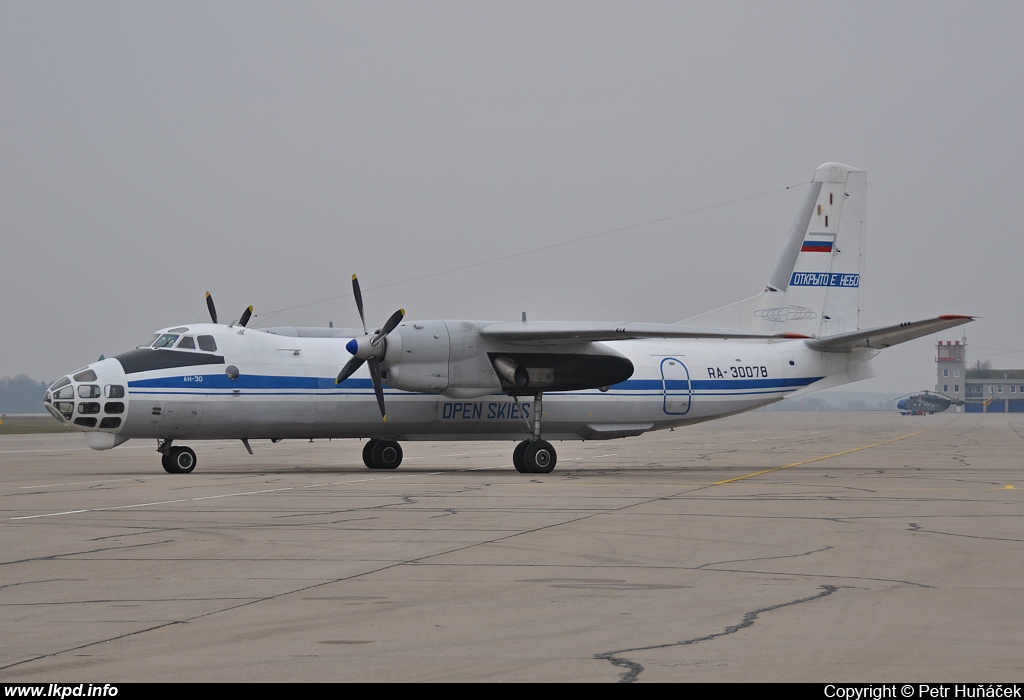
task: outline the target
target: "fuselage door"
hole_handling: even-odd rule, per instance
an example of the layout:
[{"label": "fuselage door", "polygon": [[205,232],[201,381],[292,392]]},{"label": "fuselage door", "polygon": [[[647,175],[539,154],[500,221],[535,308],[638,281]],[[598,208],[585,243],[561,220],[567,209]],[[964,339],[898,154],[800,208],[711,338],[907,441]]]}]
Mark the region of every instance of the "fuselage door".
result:
[{"label": "fuselage door", "polygon": [[675,358],[664,358],[661,363],[661,370],[663,383],[664,403],[664,410],[665,414],[679,415],[686,414],[690,409],[692,391],[689,374],[685,365],[679,360]]}]

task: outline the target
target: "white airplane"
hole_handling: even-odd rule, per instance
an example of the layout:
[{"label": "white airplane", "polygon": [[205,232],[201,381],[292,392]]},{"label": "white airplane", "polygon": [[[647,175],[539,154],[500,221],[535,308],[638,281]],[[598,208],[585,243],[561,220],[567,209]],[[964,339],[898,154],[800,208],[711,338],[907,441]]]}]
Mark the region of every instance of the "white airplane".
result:
[{"label": "white airplane", "polygon": [[104,451],[135,437],[155,439],[167,473],[189,473],[197,466],[195,451],[176,442],[187,439],[237,439],[251,454],[250,439],[367,438],[362,459],[370,469],[394,469],[402,462],[401,440],[518,440],[512,463],[522,473],[549,473],[557,464],[552,440],[608,440],[720,418],[771,404],[795,393],[830,387],[873,376],[869,361],[883,348],[972,321],[971,316],[949,315],[866,330],[860,325],[867,172],[833,162],[818,167],[771,278],[761,294],[676,324],[503,321],[404,321],[404,311],[396,311],[378,331],[367,332],[358,280],[353,276],[353,292],[364,328],[247,328],[251,306],[237,323],[219,325],[211,296],[206,295],[213,323],[193,323],[160,329],[146,346],[91,364],[55,382],[45,393],[44,405],[56,419],[85,433],[88,446]]}]

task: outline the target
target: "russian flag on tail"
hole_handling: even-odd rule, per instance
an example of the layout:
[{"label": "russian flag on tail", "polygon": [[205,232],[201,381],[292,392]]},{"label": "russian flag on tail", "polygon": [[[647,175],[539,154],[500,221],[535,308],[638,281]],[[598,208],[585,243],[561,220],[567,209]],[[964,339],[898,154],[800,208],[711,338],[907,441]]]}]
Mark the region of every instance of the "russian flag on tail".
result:
[{"label": "russian flag on tail", "polygon": [[829,240],[805,240],[801,248],[801,252],[824,252],[828,253],[832,252],[833,246],[833,242]]}]

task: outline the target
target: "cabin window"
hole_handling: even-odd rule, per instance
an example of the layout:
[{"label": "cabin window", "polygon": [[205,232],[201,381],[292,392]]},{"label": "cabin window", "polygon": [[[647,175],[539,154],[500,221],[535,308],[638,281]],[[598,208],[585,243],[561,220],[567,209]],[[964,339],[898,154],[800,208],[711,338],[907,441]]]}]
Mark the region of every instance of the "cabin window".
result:
[{"label": "cabin window", "polygon": [[217,345],[212,335],[202,335],[198,337],[199,350],[214,352],[217,350]]},{"label": "cabin window", "polygon": [[177,347],[180,349],[195,349],[196,347],[194,338],[190,336],[186,336],[182,338]]},{"label": "cabin window", "polygon": [[167,348],[172,347],[179,337],[177,334],[163,334],[157,339],[153,345],[154,348]]}]

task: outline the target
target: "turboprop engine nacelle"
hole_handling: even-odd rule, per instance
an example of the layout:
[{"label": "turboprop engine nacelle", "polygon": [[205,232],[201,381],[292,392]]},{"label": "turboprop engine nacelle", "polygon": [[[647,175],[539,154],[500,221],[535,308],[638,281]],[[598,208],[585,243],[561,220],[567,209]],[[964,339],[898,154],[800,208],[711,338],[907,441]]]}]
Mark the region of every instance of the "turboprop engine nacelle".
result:
[{"label": "turboprop engine nacelle", "polygon": [[493,345],[481,337],[480,330],[486,323],[456,321],[421,321],[399,325],[387,338],[387,349],[380,367],[387,373],[383,380],[390,386],[400,390],[443,394],[452,398],[471,398],[502,392],[502,383],[486,352]]}]

